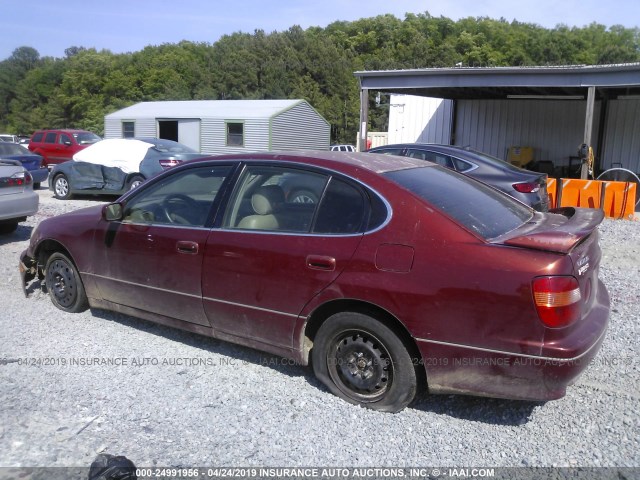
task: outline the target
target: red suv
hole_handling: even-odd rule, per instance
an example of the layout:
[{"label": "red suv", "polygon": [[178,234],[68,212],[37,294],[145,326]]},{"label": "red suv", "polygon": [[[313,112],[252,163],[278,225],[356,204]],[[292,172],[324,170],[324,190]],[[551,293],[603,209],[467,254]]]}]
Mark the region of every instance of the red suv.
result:
[{"label": "red suv", "polygon": [[74,154],[101,139],[99,136],[91,132],[82,130],[61,129],[59,130],[41,130],[34,133],[31,138],[28,147],[32,152],[39,154],[44,158],[43,164],[47,166],[62,163],[66,161],[71,160]]}]

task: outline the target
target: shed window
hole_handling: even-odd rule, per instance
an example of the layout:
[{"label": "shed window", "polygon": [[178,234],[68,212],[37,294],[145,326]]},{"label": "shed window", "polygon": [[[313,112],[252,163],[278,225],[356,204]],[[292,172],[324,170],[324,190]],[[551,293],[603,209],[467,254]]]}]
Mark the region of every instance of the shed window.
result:
[{"label": "shed window", "polygon": [[131,138],[135,136],[135,122],[131,121],[124,121],[126,122],[122,122],[122,132],[123,138]]},{"label": "shed window", "polygon": [[244,146],[244,123],[227,123],[227,140],[226,142],[227,146]]}]

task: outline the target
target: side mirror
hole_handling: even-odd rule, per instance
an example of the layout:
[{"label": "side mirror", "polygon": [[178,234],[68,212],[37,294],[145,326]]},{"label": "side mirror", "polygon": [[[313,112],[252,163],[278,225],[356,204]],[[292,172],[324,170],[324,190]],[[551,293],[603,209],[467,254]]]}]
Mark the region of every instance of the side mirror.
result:
[{"label": "side mirror", "polygon": [[119,203],[113,203],[104,206],[102,210],[102,218],[106,221],[110,222],[111,221],[117,221],[122,220],[123,216],[123,206]]}]

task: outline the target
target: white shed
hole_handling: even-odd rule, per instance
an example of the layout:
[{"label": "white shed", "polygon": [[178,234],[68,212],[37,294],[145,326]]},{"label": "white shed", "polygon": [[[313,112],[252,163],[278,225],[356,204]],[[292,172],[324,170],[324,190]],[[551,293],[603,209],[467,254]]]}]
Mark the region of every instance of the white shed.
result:
[{"label": "white shed", "polygon": [[330,142],[330,124],[312,107],[305,100],[194,100],[190,101],[170,101],[142,102],[105,116],[105,138],[154,137],[178,141],[202,153],[213,154],[284,150],[328,150]]}]

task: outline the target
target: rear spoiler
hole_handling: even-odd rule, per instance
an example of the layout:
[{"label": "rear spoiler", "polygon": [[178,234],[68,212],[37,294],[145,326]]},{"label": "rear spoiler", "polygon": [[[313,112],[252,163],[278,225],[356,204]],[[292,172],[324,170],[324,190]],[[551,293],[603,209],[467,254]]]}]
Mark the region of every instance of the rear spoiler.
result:
[{"label": "rear spoiler", "polygon": [[568,207],[549,210],[549,214],[537,214],[532,220],[521,227],[493,240],[490,242],[512,246],[566,254],[570,252],[573,248],[590,235],[604,219],[604,211],[597,209],[591,209]]}]

